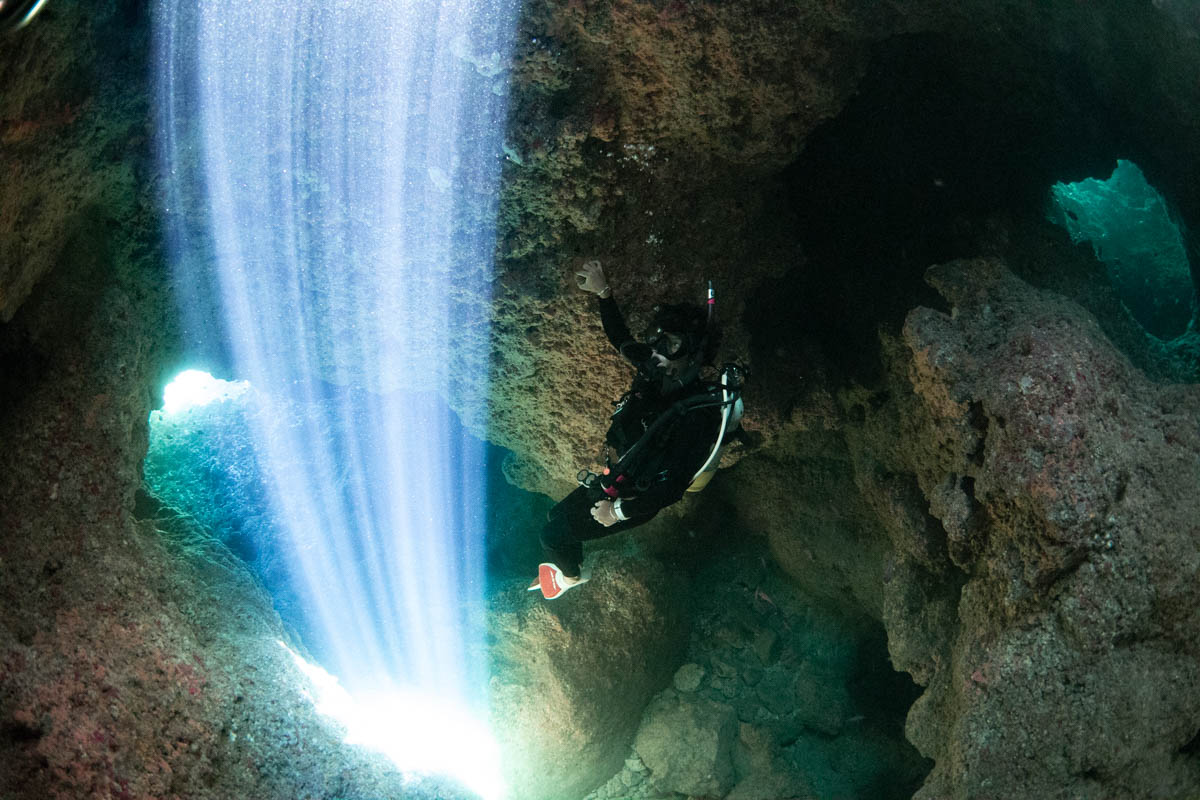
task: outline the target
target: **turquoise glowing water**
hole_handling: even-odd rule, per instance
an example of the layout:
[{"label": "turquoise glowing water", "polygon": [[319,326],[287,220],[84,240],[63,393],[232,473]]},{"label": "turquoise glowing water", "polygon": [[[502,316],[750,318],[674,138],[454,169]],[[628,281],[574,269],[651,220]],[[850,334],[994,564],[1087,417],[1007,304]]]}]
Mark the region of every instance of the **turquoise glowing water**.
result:
[{"label": "turquoise glowing water", "polygon": [[270,509],[286,536],[288,590],[302,607],[306,643],[346,691],[404,718],[391,701],[403,696],[481,714],[486,673],[482,662],[483,530],[483,450],[448,419],[448,404],[478,426],[486,402],[487,326],[495,212],[507,89],[504,74],[514,8],[503,0],[297,3],[286,0],[233,4],[160,0],[156,9],[160,136],[168,242],[187,336],[197,353],[218,354],[230,374],[254,387],[253,447]]},{"label": "turquoise glowing water", "polygon": [[1131,313],[1148,332],[1162,339],[1169,339],[1185,332],[1192,317],[1193,284],[1183,238],[1164,200],[1148,182],[1139,167],[1131,161],[1120,160],[1108,179],[1089,179],[1069,184],[1059,183],[1052,187],[1051,220],[1066,228],[1075,242],[1089,241],[1098,259],[1105,264],[1111,281]]}]

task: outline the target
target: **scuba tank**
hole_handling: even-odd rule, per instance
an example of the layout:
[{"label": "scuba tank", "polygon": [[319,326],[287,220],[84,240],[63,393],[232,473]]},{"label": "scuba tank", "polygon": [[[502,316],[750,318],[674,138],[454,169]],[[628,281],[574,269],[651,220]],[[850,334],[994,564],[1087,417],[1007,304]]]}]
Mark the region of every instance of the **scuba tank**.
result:
[{"label": "scuba tank", "polygon": [[741,397],[742,379],[741,371],[736,364],[727,364],[722,369],[719,380],[723,408],[721,425],[712,450],[707,460],[696,473],[687,489],[690,492],[701,492],[717,472],[726,436],[737,430],[744,412],[744,405]]},{"label": "scuba tank", "polygon": [[[694,476],[686,491],[693,492],[701,492],[717,472],[726,436],[739,429],[745,406],[740,395],[744,381],[741,368],[737,364],[729,363],[722,367],[718,381],[721,388],[722,412],[722,420],[715,442],[708,458]],[[711,279],[708,283],[707,301],[706,338],[711,327],[715,311],[715,294]]]},{"label": "scuba tank", "polygon": [[[657,417],[638,440],[613,464],[608,465],[600,475],[583,469],[577,476],[577,481],[591,491],[595,500],[616,499],[645,491],[660,476],[652,470],[645,469],[648,462],[653,464],[652,444],[659,434],[691,412],[708,408],[722,408],[722,419],[718,435],[708,459],[692,479],[692,485],[704,473],[714,473],[719,462],[718,455],[726,435],[736,429],[742,414],[740,371],[733,364],[723,367],[720,385],[706,384],[703,392],[677,401]],[[715,396],[715,390],[720,387],[720,397]],[[711,478],[710,474],[704,480],[704,485]]]}]

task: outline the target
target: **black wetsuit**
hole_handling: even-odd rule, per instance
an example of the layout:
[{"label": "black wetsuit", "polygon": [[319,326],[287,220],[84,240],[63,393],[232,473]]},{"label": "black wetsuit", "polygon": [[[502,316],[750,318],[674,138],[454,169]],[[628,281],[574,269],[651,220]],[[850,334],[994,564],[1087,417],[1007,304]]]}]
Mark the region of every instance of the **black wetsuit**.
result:
[{"label": "black wetsuit", "polygon": [[679,401],[707,394],[706,385],[693,378],[683,383],[670,378],[642,357],[649,351],[633,338],[614,299],[600,299],[602,325],[612,345],[639,369],[632,387],[615,414],[605,439],[612,454],[610,466],[617,466],[620,458],[642,438],[643,434],[665,414],[673,414],[638,450],[637,463],[617,489],[625,519],[605,528],[590,516],[596,502],[607,497],[598,487],[578,487],[554,508],[540,539],[547,559],[558,565],[566,576],[578,577],[583,555],[582,542],[611,535],[646,523],[662,509],[681,499],[695,475],[709,457],[718,434],[723,411],[714,405],[681,413],[669,411]]}]

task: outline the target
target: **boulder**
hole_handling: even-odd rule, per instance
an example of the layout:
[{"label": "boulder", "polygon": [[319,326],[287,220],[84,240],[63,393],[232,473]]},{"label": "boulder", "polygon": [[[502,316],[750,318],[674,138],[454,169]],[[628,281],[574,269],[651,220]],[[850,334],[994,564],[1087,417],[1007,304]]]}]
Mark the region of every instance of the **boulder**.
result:
[{"label": "boulder", "polygon": [[1200,725],[1200,671],[1195,633],[1200,627],[1200,524],[1200,460],[1200,390],[1194,385],[1154,385],[1114,347],[1090,313],[1060,295],[1033,289],[996,260],[958,261],[930,269],[929,280],[950,303],[949,313],[923,308],[909,314],[903,337],[911,355],[908,376],[924,410],[923,436],[937,445],[939,456],[913,465],[935,514],[945,513],[948,555],[967,575],[958,604],[958,626],[949,652],[936,660],[935,675],[908,718],[909,738],[938,763],[919,798],[985,793],[1000,796],[1183,796],[1199,785],[1200,765],[1185,756]]},{"label": "boulder", "polygon": [[735,764],[739,777],[737,784],[724,800],[817,800],[809,780],[797,769],[779,757],[778,748],[770,733],[743,722],[739,727],[739,735],[735,756]]},{"label": "boulder", "polygon": [[503,750],[505,777],[514,798],[541,800],[581,797],[621,769],[644,708],[652,696],[670,682],[673,671],[682,658],[688,630],[677,588],[658,565],[603,551],[592,557],[592,580],[551,603],[513,583],[493,599],[489,621],[492,665],[491,694],[493,728]]},{"label": "boulder", "polygon": [[734,786],[733,749],[737,735],[737,716],[732,706],[693,696],[685,697],[671,689],[658,695],[647,710],[633,747],[651,772],[651,781],[658,790],[691,795],[722,797]]}]

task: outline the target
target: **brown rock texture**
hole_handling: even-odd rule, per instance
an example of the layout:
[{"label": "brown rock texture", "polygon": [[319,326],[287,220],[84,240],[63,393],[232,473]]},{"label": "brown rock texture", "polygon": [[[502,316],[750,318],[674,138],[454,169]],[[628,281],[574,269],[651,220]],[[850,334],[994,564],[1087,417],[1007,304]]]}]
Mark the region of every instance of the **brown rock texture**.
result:
[{"label": "brown rock texture", "polygon": [[995,261],[957,262],[930,270],[929,280],[951,303],[950,315],[921,308],[910,314],[904,330],[912,385],[933,427],[923,438],[937,443],[939,459],[918,464],[917,478],[947,533],[947,553],[968,576],[958,606],[959,622],[948,655],[909,717],[909,737],[939,763],[920,797],[965,793],[969,796],[1183,796],[1197,786],[1197,765],[1181,753],[1200,727],[1195,644],[1200,537],[1193,487],[1200,478],[1196,459],[1200,438],[1195,422],[1200,390],[1151,384],[1105,340],[1093,318],[1061,297],[1034,291]]},{"label": "brown rock texture", "polygon": [[726,704],[704,699],[687,703],[673,690],[668,689],[654,699],[645,712],[644,719],[633,747],[651,773],[656,787],[662,791],[691,795],[725,796],[734,786],[733,753],[737,727],[737,717],[734,708]]},{"label": "brown rock texture", "polygon": [[[459,410],[476,431],[511,451],[503,471],[514,484],[558,497],[595,457],[611,406],[631,377],[604,340],[591,300],[574,289],[572,268],[598,256],[636,332],[655,302],[702,298],[706,279],[715,281],[726,354],[750,365],[747,425],[762,443],[652,529],[595,547],[601,575],[549,607],[504,575],[492,599],[495,713],[520,797],[647,797],[664,769],[630,751],[646,707],[684,661],[697,667],[674,693],[739,711],[722,777],[703,789],[742,799],[820,796],[824,752],[873,752],[855,787],[898,775],[923,798],[1182,798],[1200,795],[1200,661],[1197,657],[1200,452],[1197,330],[1162,343],[1137,328],[1092,257],[1039,219],[1048,183],[1097,175],[1118,157],[1135,159],[1190,232],[1200,223],[1200,22],[1192,4],[1173,0],[1004,2],[572,0],[525,4],[518,24],[490,334],[464,332],[470,358],[490,358],[490,404]],[[454,797],[455,788],[409,785],[370,757],[345,748],[303,697],[304,681],[276,640],[287,635],[250,575],[210,537],[139,495],[148,413],[181,348],[159,234],[159,181],[151,153],[149,8],[142,2],[53,0],[30,28],[0,43],[0,687],[0,795],[31,798]],[[925,762],[901,746],[898,712],[858,714],[870,687],[900,688],[893,667],[921,687],[904,729]],[[801,636],[808,608],[829,616],[816,645]],[[710,569],[735,559],[729,540],[759,568]],[[875,665],[851,682],[849,649]]]},{"label": "brown rock texture", "polygon": [[[64,260],[78,258],[70,239],[62,236],[64,221],[71,220],[80,237],[89,227],[111,223],[126,233],[114,238],[121,261],[131,260],[130,248],[151,239],[135,199],[145,175],[137,173],[138,155],[149,148],[148,100],[142,92],[121,93],[121,78],[132,79],[137,63],[114,56],[108,41],[122,21],[110,8],[91,20],[69,13],[56,24],[34,26],[5,39],[0,75],[5,90],[0,97],[0,148],[4,165],[3,192],[0,196],[0,320],[7,322],[43,278]],[[123,56],[147,45],[146,28],[136,31]],[[110,83],[92,80],[97,68],[119,72]]]}]

